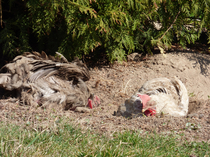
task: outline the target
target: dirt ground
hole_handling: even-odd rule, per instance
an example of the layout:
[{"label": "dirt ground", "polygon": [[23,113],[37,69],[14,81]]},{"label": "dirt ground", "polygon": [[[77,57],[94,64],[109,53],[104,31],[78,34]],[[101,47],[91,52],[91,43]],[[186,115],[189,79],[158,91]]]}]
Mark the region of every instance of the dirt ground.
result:
[{"label": "dirt ground", "polygon": [[[70,111],[45,110],[40,108],[34,108],[30,106],[20,106],[18,100],[14,98],[0,100],[0,121],[7,122],[12,122],[27,127],[43,129],[46,128],[51,121],[53,126],[62,116],[68,117],[70,121],[84,129],[91,129],[96,133],[105,134],[111,137],[115,132],[127,130],[138,130],[143,133],[154,132],[162,134],[168,134],[173,133],[185,140],[192,141],[192,140],[210,142],[210,84],[210,56],[207,54],[201,54],[189,50],[185,52],[172,52],[164,55],[158,54],[151,56],[142,57],[139,55],[133,54],[128,57],[130,61],[128,62],[123,62],[122,64],[116,63],[112,66],[109,65],[100,67],[90,68],[91,78],[87,83],[93,93],[99,96],[101,100],[100,106],[94,108],[88,113],[82,113]],[[114,111],[117,111],[119,105],[132,95],[136,91],[148,80],[158,77],[165,77],[170,78],[176,75],[186,86],[190,97],[189,112],[187,117],[177,118],[164,116],[160,117],[140,117],[131,119],[127,119],[123,117],[117,117],[113,115]]]}]

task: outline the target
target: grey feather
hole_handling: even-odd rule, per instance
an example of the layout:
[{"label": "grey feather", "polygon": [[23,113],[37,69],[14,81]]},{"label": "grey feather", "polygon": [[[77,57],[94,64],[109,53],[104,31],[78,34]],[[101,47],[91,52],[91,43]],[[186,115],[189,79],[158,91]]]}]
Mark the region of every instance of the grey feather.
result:
[{"label": "grey feather", "polygon": [[[68,62],[64,56],[59,53],[57,53],[64,61],[66,63],[62,63],[57,60],[49,60],[49,58],[43,51],[42,54],[37,52],[33,52],[33,54],[27,52],[22,55],[18,56],[14,59],[12,63],[6,64],[1,70],[2,74],[0,74],[0,87],[10,91],[17,89],[21,92],[20,96],[20,100],[24,103],[28,105],[36,105],[46,107],[53,104],[64,109],[74,109],[79,106],[82,107],[86,107],[88,100],[90,96],[90,91],[84,81],[89,80],[90,76],[88,69],[84,63],[78,62]],[[29,98],[31,100],[25,100]]]}]

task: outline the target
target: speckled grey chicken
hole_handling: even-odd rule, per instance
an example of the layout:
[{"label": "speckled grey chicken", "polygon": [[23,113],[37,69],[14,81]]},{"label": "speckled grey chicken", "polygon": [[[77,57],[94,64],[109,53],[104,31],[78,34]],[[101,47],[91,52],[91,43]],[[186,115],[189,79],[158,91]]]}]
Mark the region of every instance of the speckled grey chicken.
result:
[{"label": "speckled grey chicken", "polygon": [[143,115],[143,113],[147,116],[149,116],[162,113],[162,114],[167,115],[178,117],[182,116],[186,116],[188,112],[188,109],[189,99],[187,90],[184,84],[176,77],[172,78],[174,79],[162,78],[157,78],[147,81],[130,99],[126,100],[124,104],[120,105],[116,114],[117,115],[121,115],[127,117],[142,115]]},{"label": "speckled grey chicken", "polygon": [[73,110],[77,107],[86,107],[88,104],[91,109],[95,105],[99,105],[100,101],[98,97],[91,94],[89,89],[86,85],[84,81],[87,81],[90,77],[88,69],[85,64],[78,60],[77,61],[69,62],[67,60],[61,53],[57,53],[58,56],[56,60],[54,57],[50,56],[48,57],[43,51],[41,54],[37,52],[33,52],[33,54],[29,53],[25,53],[24,55],[18,56],[10,63],[6,64],[1,70],[0,79],[0,87],[5,89],[11,91],[15,90],[19,92],[19,97],[24,104],[26,104],[47,107],[50,105],[59,106],[65,109],[71,109]]}]

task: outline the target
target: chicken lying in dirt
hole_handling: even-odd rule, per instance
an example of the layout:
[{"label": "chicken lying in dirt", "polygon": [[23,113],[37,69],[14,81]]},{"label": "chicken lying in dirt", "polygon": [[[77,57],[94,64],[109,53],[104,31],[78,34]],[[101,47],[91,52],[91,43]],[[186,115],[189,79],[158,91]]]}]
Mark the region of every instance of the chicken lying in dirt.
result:
[{"label": "chicken lying in dirt", "polygon": [[18,56],[10,63],[1,68],[0,81],[0,87],[8,91],[17,91],[18,95],[17,96],[22,104],[38,106],[41,106],[45,108],[58,108],[75,110],[78,107],[87,107],[92,108],[100,103],[100,99],[92,94],[91,94],[89,89],[86,85],[84,81],[88,81],[90,77],[88,69],[85,64],[78,60],[77,61],[69,62],[67,60],[61,53],[57,53],[58,56],[56,60],[53,56],[47,56],[43,51],[42,54],[37,52],[33,52],[33,54],[27,52],[23,54],[25,55]]},{"label": "chicken lying in dirt", "polygon": [[174,77],[173,79],[163,78],[158,78],[147,81],[130,99],[126,100],[124,104],[120,105],[117,112],[113,113],[118,116],[120,116],[121,115],[125,117],[133,117],[140,116],[144,115],[149,116],[160,114],[168,115],[176,117],[186,116],[188,112],[189,99],[187,90],[185,86],[178,78]]}]

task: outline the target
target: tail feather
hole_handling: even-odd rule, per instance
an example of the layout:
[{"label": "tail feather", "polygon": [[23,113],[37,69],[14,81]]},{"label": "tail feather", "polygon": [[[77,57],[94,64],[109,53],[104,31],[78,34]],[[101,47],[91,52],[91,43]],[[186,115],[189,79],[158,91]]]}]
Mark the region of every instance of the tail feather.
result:
[{"label": "tail feather", "polygon": [[183,109],[184,112],[188,112],[188,109],[189,99],[187,90],[184,84],[176,77],[174,77],[174,80],[173,78],[172,83],[176,89],[178,94],[180,98],[180,102],[179,106]]},{"label": "tail feather", "polygon": [[61,53],[57,52],[56,53],[60,58],[63,62],[68,63],[68,61]]},{"label": "tail feather", "polygon": [[41,57],[46,60],[48,60],[49,59],[47,55],[43,50],[41,53]]}]

